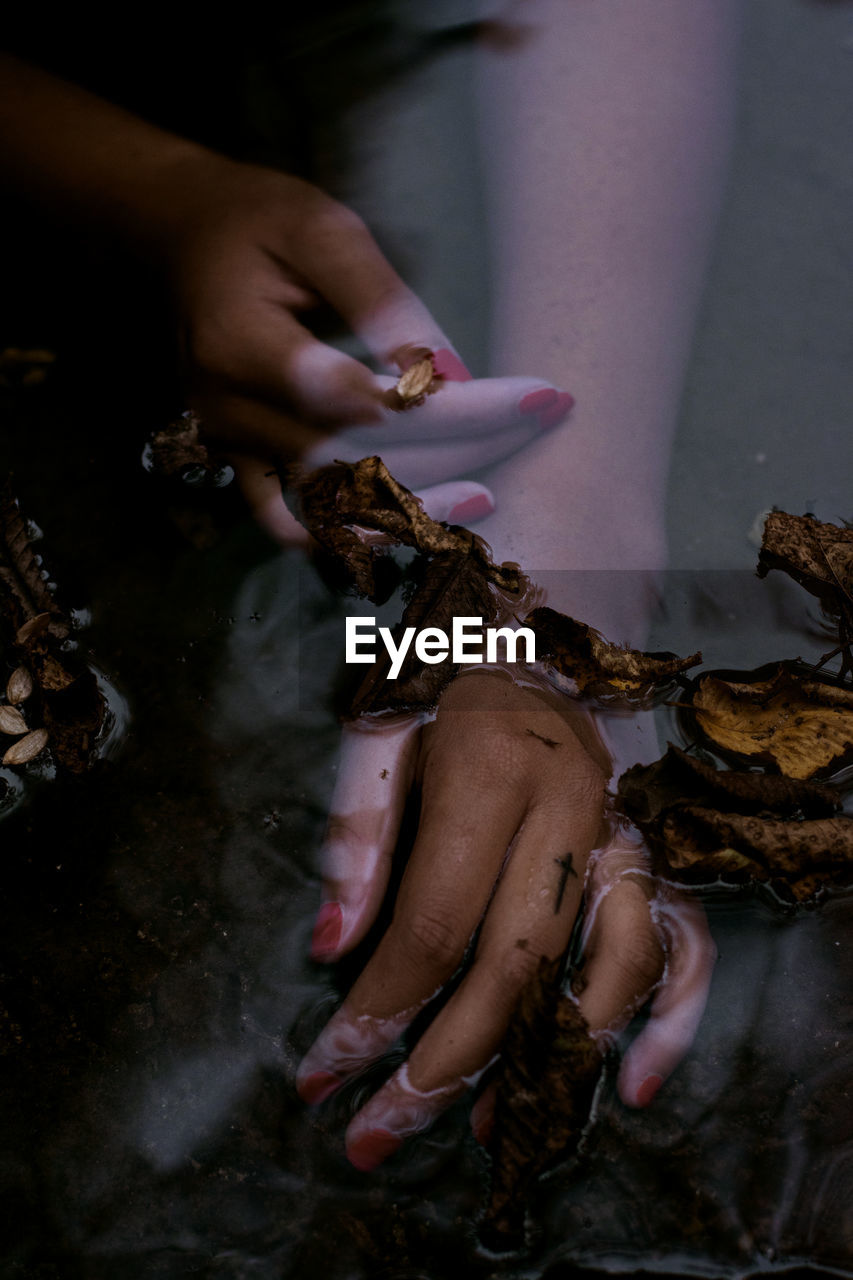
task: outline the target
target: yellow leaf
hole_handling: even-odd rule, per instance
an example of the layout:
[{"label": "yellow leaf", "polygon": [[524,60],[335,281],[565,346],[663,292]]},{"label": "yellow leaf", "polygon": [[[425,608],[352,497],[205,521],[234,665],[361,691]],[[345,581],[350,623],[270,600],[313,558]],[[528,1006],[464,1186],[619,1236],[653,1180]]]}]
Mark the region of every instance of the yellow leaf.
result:
[{"label": "yellow leaf", "polygon": [[713,743],[724,750],[745,756],[772,760],[789,778],[806,779],[841,762],[853,749],[853,694],[815,681],[800,681],[790,671],[780,670],[773,678],[751,684],[730,682],[711,676],[702,678],[691,702],[699,727]]}]

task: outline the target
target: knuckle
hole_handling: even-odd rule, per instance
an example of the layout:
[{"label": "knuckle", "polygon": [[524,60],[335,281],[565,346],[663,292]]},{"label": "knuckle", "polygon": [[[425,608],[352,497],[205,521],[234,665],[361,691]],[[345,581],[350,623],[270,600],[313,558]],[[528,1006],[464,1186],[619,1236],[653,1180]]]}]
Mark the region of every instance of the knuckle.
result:
[{"label": "knuckle", "polygon": [[416,967],[448,977],[458,965],[463,955],[467,937],[460,939],[461,935],[458,925],[452,914],[436,903],[422,906],[407,924],[402,944],[410,963]]}]

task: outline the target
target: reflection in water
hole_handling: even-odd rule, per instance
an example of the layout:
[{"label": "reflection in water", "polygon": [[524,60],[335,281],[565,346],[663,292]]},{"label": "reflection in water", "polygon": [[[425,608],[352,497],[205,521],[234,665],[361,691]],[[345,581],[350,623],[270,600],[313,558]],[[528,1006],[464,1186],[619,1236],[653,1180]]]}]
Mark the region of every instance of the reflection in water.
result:
[{"label": "reflection in water", "polygon": [[[62,792],[62,822],[39,796],[4,822],[17,869],[16,916],[7,926],[7,981],[19,1109],[10,1122],[7,1187],[20,1211],[22,1261],[74,1266],[83,1277],[206,1275],[298,1280],[317,1272],[333,1280],[401,1276],[562,1276],[573,1266],[737,1275],[798,1262],[850,1271],[853,1162],[853,978],[848,943],[853,892],[837,892],[818,905],[796,908],[763,889],[717,887],[704,895],[720,957],[708,1009],[692,1051],[648,1112],[631,1112],[618,1101],[611,1072],[579,1165],[559,1168],[541,1183],[532,1207],[530,1250],[524,1258],[495,1259],[478,1250],[473,1226],[487,1185],[486,1159],[470,1135],[463,1102],[374,1175],[360,1175],[343,1158],[343,1132],[354,1111],[403,1057],[400,1049],[315,1111],[299,1104],[292,1086],[296,1066],[364,957],[330,971],[307,960],[319,889],[316,857],[333,780],[337,729],[328,691],[336,684],[342,632],[341,607],[286,554],[193,588],[179,572],[171,589],[191,614],[189,635],[211,628],[203,653],[188,669],[185,636],[156,648],[157,699],[134,701],[134,722],[115,765],[81,793]],[[672,576],[661,630],[675,647],[702,634],[708,664],[819,652],[823,641],[796,629],[796,606],[747,575]],[[25,822],[40,834],[41,861],[15,853]],[[678,733],[665,710],[662,737]],[[63,839],[62,859],[46,851]]]}]

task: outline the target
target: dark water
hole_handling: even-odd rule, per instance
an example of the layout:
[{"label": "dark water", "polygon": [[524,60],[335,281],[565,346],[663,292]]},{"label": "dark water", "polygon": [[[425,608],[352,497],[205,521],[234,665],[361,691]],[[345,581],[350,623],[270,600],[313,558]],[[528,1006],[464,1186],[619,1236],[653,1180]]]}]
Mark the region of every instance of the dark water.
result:
[{"label": "dark water", "polygon": [[[59,430],[66,395],[61,386],[20,413],[10,435],[18,492],[45,532],[44,553],[72,601],[92,611],[81,639],[127,706],[120,744],[82,781],[29,777],[25,797],[2,821],[0,990],[3,1006],[3,1275],[82,1278],[214,1276],[333,1280],[520,1276],[560,1280],[591,1268],[731,1276],[800,1266],[850,1272],[853,1243],[853,1005],[849,943],[853,893],[836,892],[816,906],[793,908],[764,890],[716,889],[705,896],[720,956],[707,1013],[694,1048],[647,1114],[628,1113],[607,1080],[581,1164],[560,1168],[541,1184],[533,1204],[530,1251],[523,1257],[498,1260],[478,1252],[473,1225],[487,1185],[487,1160],[470,1136],[462,1104],[374,1176],[356,1173],[342,1156],[344,1123],[376,1079],[358,1082],[318,1113],[303,1108],[292,1089],[294,1065],[351,977],[354,966],[332,974],[305,959],[318,893],[316,857],[334,774],[336,723],[332,705],[341,647],[340,606],[293,555],[275,553],[220,496],[218,542],[202,551],[189,545],[169,516],[170,500],[136,464],[114,476],[124,444],[45,469],[38,432]],[[821,652],[826,646],[802,592],[737,573],[672,576],[660,630],[676,647],[702,633],[708,666]]]}]

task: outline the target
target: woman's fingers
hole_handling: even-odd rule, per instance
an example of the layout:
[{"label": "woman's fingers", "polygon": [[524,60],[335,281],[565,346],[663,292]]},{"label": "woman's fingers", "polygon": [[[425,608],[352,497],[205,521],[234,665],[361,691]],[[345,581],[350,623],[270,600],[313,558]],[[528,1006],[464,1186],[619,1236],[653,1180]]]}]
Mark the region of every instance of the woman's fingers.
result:
[{"label": "woman's fingers", "polygon": [[324,901],[319,911],[312,936],[312,957],[323,962],[335,960],[359,942],[374,920],[387,887],[392,856],[414,770],[418,736],[423,720],[418,714],[379,721],[361,720],[343,727],[337,778],[322,855]]},{"label": "woman's fingers", "polygon": [[405,364],[408,351],[420,348],[453,350],[445,334],[419,298],[402,281],[382,253],[363,221],[351,210],[304,183],[294,187],[289,202],[289,217],[282,225],[283,237],[282,252],[304,280],[335,309],[373,354],[386,365]]},{"label": "woman's fingers", "polygon": [[557,956],[566,946],[580,898],[584,863],[600,831],[604,775],[564,718],[544,699],[495,678],[469,676],[456,687],[456,710],[442,708],[424,746],[422,814],[417,840],[400,890],[392,924],[348,998],[301,1064],[296,1082],[303,1097],[311,1101],[382,1053],[456,971],[482,918],[475,963],[420,1040],[407,1063],[352,1121],[347,1138],[349,1154],[358,1167],[369,1168],[406,1135],[427,1126],[485,1067],[497,1049],[518,996],[542,956]]},{"label": "woman's fingers", "polygon": [[360,1169],[372,1168],[405,1138],[428,1127],[443,1110],[475,1083],[498,1051],[520,994],[535,973],[542,957],[555,958],[566,949],[580,900],[586,854],[599,829],[603,779],[588,772],[584,764],[584,779],[577,791],[570,786],[564,810],[556,806],[531,814],[516,838],[484,922],[474,962],[459,987],[417,1043],[408,1061],[352,1119],[346,1134],[347,1156]]},{"label": "woman's fingers", "polygon": [[667,967],[665,977],[652,1001],[648,1021],[629,1047],[624,1057],[618,1079],[618,1089],[623,1101],[632,1106],[647,1106],[691,1047],[705,1008],[717,952],[709,931],[706,916],[700,905],[685,898],[678,897],[655,905],[655,918],[667,941]]},{"label": "woman's fingers", "polygon": [[620,1070],[618,1088],[623,1101],[634,1106],[646,1106],[690,1048],[705,1006],[716,953],[702,907],[653,877],[645,849],[618,836],[613,844],[595,853],[589,876],[590,893],[583,941],[584,961],[579,987],[579,1005],[593,1032],[616,1035],[654,992],[648,1022],[627,1050]]}]

